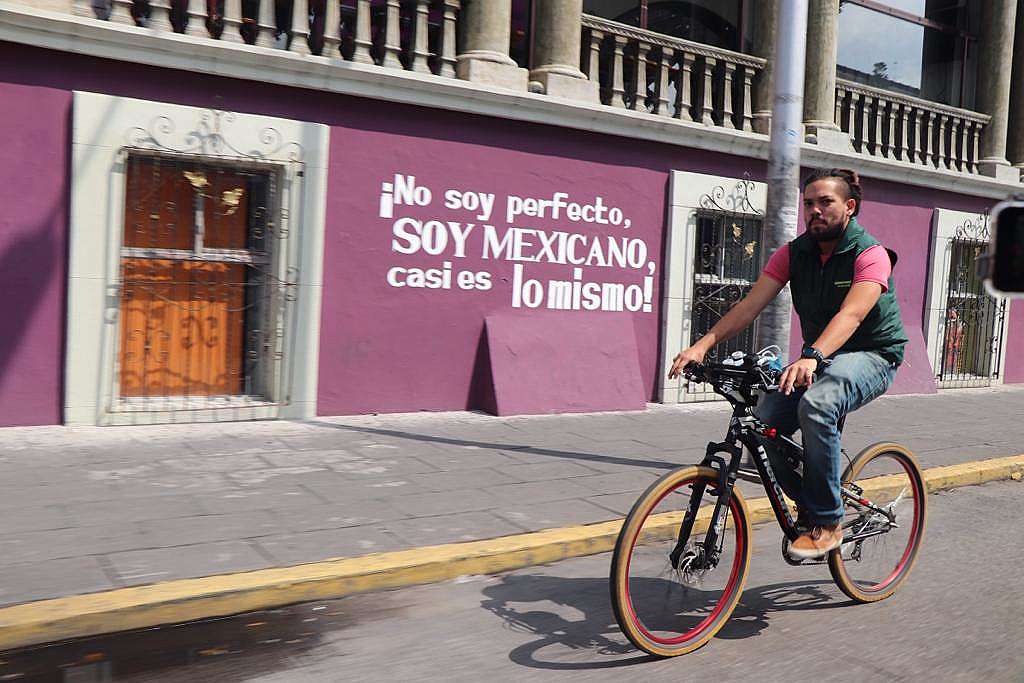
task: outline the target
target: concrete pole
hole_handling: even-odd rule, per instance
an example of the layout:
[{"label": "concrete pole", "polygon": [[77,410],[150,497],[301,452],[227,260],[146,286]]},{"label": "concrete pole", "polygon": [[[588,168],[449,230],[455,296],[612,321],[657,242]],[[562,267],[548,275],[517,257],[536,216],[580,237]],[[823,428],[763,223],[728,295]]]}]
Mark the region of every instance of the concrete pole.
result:
[{"label": "concrete pole", "polygon": [[1004,48],[1013,44],[1017,4],[1017,0],[992,0],[982,3],[982,19],[979,45],[978,84],[977,91],[978,109],[992,118],[983,133],[979,165],[979,171],[985,175],[1008,181],[1019,181],[1020,172],[1010,166],[1006,156],[1011,78],[1013,51]]},{"label": "concrete pole", "polygon": [[839,0],[810,0],[808,11],[808,35],[812,38],[806,45],[806,73],[804,79],[805,96],[803,113],[806,141],[837,151],[852,151],[852,144],[848,135],[842,132],[835,120],[836,68],[838,41],[838,26]]},{"label": "concrete pole", "polygon": [[1013,57],[1011,96],[1009,111],[1008,144],[1008,158],[1011,164],[1021,172],[1024,182],[1024,0],[1019,0],[1017,8],[1015,39]]},{"label": "concrete pole", "polygon": [[[799,182],[801,147],[801,123],[803,108],[805,53],[807,34],[808,0],[779,0],[778,38],[775,51],[774,90],[770,137],[765,240],[762,258],[766,259],[779,248],[796,237],[799,201]],[[790,339],[792,298],[789,289],[785,288],[761,314],[758,326],[758,348],[774,344],[780,348],[782,358],[787,359]]]},{"label": "concrete pole", "polygon": [[599,84],[591,81],[579,68],[580,63],[582,0],[534,0],[533,55],[534,67],[530,73],[530,81],[539,83],[545,94],[598,103],[599,99]]},{"label": "concrete pole", "polygon": [[778,24],[778,0],[763,0],[757,4],[757,15],[754,30],[754,42],[753,49],[754,55],[768,60],[766,66],[758,75],[753,88],[754,111],[753,116],[753,127],[756,132],[766,134],[770,133],[771,117],[771,106],[773,95],[773,81],[774,55]]},{"label": "concrete pole", "polygon": [[461,20],[464,26],[464,51],[456,57],[456,76],[461,79],[504,88],[523,91],[527,90],[528,74],[526,69],[520,68],[509,55],[511,31],[511,0],[465,0],[462,7]]}]

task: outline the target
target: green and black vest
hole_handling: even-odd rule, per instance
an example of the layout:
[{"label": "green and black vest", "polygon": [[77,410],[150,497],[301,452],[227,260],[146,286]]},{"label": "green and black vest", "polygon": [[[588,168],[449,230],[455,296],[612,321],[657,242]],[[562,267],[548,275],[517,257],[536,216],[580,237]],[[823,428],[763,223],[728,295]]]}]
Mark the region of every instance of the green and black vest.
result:
[{"label": "green and black vest", "polygon": [[[800,319],[803,338],[805,345],[814,343],[840,309],[842,303],[852,285],[856,258],[865,250],[880,243],[852,218],[830,258],[822,265],[818,244],[806,232],[790,242],[790,283],[794,307]],[[893,277],[889,276],[888,287],[854,333],[838,351],[875,351],[898,366],[902,362],[907,339],[896,299]],[[890,258],[895,266],[894,254],[890,253]]]}]

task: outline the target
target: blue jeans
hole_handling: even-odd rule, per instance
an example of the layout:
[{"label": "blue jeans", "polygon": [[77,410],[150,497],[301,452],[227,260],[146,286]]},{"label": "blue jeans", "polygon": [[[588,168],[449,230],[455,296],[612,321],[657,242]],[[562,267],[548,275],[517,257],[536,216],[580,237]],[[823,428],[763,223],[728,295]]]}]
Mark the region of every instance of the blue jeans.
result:
[{"label": "blue jeans", "polygon": [[777,480],[784,491],[808,513],[809,521],[815,525],[833,525],[843,519],[843,506],[840,493],[841,463],[840,440],[837,424],[842,416],[859,408],[884,393],[892,383],[897,367],[877,353],[866,351],[855,351],[836,354],[831,365],[823,371],[809,388],[795,390],[788,396],[776,391],[762,396],[754,413],[764,422],[789,437],[799,428],[802,435],[804,449],[803,478],[790,468],[775,448],[765,444],[767,454],[772,463]]}]

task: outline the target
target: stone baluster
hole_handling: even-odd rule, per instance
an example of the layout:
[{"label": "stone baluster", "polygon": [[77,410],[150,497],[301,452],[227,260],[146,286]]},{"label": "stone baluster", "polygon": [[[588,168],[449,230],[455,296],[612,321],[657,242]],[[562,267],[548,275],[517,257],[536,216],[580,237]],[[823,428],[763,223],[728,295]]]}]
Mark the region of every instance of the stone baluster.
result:
[{"label": "stone baluster", "polygon": [[225,42],[238,43],[245,43],[240,31],[242,24],[242,15],[241,0],[224,0],[223,31],[219,39]]},{"label": "stone baluster", "polygon": [[752,107],[754,68],[749,66],[743,66],[743,107],[741,125],[741,129],[745,131],[754,131]]},{"label": "stone baluster", "polygon": [[896,158],[904,161],[908,159],[908,149],[909,141],[908,137],[909,129],[909,112],[910,106],[904,103],[900,105],[900,112],[898,140],[898,145],[896,151]]},{"label": "stone baluster", "polygon": [[148,4],[149,8],[149,14],[146,23],[146,27],[156,32],[173,32],[173,25],[171,21],[171,4],[170,0],[149,0]]},{"label": "stone baluster", "polygon": [[354,42],[353,62],[373,65],[374,61],[371,52],[371,40],[372,32],[370,0],[358,0]]},{"label": "stone baluster", "polygon": [[980,173],[981,169],[980,165],[981,151],[981,140],[985,126],[982,122],[975,121],[972,126],[971,147],[971,171],[975,173]]},{"label": "stone baluster", "polygon": [[910,119],[910,124],[911,128],[908,137],[908,148],[905,160],[910,163],[916,163],[919,157],[922,138],[922,118],[923,112],[919,107],[915,107],[912,112]]},{"label": "stone baluster", "polygon": [[963,172],[968,172],[967,157],[968,129],[968,123],[966,119],[954,118],[955,130],[955,135],[954,140],[955,146],[953,155],[955,169]]},{"label": "stone baluster", "polygon": [[668,94],[670,82],[670,73],[674,52],[671,48],[663,47],[658,62],[658,97],[657,114],[663,116],[672,116],[672,111],[668,98]]},{"label": "stone baluster", "polygon": [[90,18],[95,18],[104,19],[108,11],[106,4],[102,4],[96,0],[74,0],[72,7],[72,15]]},{"label": "stone baluster", "polygon": [[592,28],[589,33],[588,68],[588,79],[598,84],[600,80],[600,51],[604,36],[603,32]]},{"label": "stone baluster", "polygon": [[723,112],[722,117],[723,126],[728,129],[738,129],[733,118],[734,114],[733,103],[733,85],[736,66],[733,62],[727,60],[724,62],[723,87]]},{"label": "stone baluster", "polygon": [[431,73],[429,62],[430,54],[428,39],[428,26],[429,0],[416,0],[416,13],[414,46],[412,54],[412,70],[419,73]]},{"label": "stone baluster", "polygon": [[951,148],[955,131],[952,130],[953,126],[953,121],[950,115],[946,114],[940,114],[939,143],[938,166],[947,169],[951,169]]},{"label": "stone baluster", "polygon": [[842,130],[843,122],[843,106],[846,92],[842,85],[837,84],[836,88],[834,114],[834,124]]},{"label": "stone baluster", "polygon": [[341,36],[340,32],[341,28],[341,0],[325,0],[325,15],[322,56],[334,58],[341,58],[340,52]]},{"label": "stone baluster", "polygon": [[401,44],[400,21],[401,13],[400,0],[386,0],[386,31],[383,66],[399,69],[403,68],[400,58],[402,50]]},{"label": "stone baluster", "polygon": [[635,87],[634,104],[633,108],[638,111],[646,111],[647,83],[647,62],[650,46],[642,41],[638,41],[637,48],[637,55],[635,71]]},{"label": "stone baluster", "polygon": [[582,10],[583,0],[533,0],[534,20],[532,24],[533,40],[533,67],[530,72],[530,80],[539,83],[545,94],[596,103],[599,99],[599,86],[588,79],[579,68],[582,30]]},{"label": "stone baluster", "polygon": [[109,13],[107,19],[114,23],[135,26],[136,23],[132,15],[132,4],[131,0],[112,0],[109,6]]},{"label": "stone baluster", "polygon": [[897,158],[898,139],[897,134],[897,121],[899,113],[899,103],[891,101],[888,104],[886,112],[886,125],[887,139],[885,145],[885,156],[888,158]]},{"label": "stone baluster", "polygon": [[701,123],[705,125],[715,125],[713,116],[714,110],[713,86],[715,73],[717,65],[717,61],[714,57],[706,56],[704,60],[701,114]]},{"label": "stone baluster", "polygon": [[887,120],[889,117],[888,101],[880,96],[876,96],[875,101],[875,119],[876,153],[884,158],[889,158],[889,147],[885,137],[887,125]]},{"label": "stone baluster", "polygon": [[624,47],[626,42],[625,38],[615,35],[614,40],[613,65],[612,90],[612,95],[611,106],[618,108],[625,108],[624,69]]},{"label": "stone baluster", "polygon": [[854,136],[856,124],[855,118],[856,112],[856,100],[851,92],[843,88],[837,95],[837,110],[841,116],[836,122],[840,129],[846,131],[851,138]]},{"label": "stone baluster", "polygon": [[206,26],[207,12],[207,4],[206,0],[188,0],[185,30],[186,35],[201,37],[209,37],[209,31]]},{"label": "stone baluster", "polygon": [[[276,46],[276,0],[259,0],[256,41],[255,44],[262,47],[272,48]],[[327,0],[327,4],[336,4],[337,0]]]},{"label": "stone baluster", "polygon": [[292,9],[291,38],[289,46],[290,51],[300,55],[307,55],[312,54],[309,47],[310,27],[310,18],[308,0],[293,0]]},{"label": "stone baluster", "polygon": [[919,141],[919,155],[918,160],[921,165],[928,165],[933,146],[933,123],[935,116],[934,112],[925,110],[922,115],[921,135]]},{"label": "stone baluster", "polygon": [[492,86],[525,91],[528,85],[528,72],[517,65],[509,55],[511,28],[511,0],[469,0],[462,9],[460,22],[463,35],[463,51],[457,56],[456,73],[458,78]]},{"label": "stone baluster", "polygon": [[864,154],[871,153],[870,141],[871,127],[871,101],[870,96],[863,93],[859,94],[860,110],[860,146],[859,151]]},{"label": "stone baluster", "polygon": [[692,109],[694,105],[692,92],[693,82],[693,70],[696,60],[693,54],[684,50],[680,61],[681,65],[679,88],[679,106],[676,117],[683,121],[692,122],[695,120],[692,114]]},{"label": "stone baluster", "polygon": [[456,77],[456,42],[457,14],[460,8],[460,0],[443,0],[443,29],[442,33],[443,41],[440,75],[446,77]]}]

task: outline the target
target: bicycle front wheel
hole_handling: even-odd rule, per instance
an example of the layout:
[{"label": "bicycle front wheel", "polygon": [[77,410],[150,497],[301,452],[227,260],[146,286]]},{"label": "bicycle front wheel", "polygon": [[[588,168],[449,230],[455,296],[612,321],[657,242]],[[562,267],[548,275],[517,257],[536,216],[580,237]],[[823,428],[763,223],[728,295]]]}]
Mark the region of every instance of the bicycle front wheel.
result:
[{"label": "bicycle front wheel", "polygon": [[[879,601],[892,595],[909,574],[917,557],[924,531],[926,511],[926,490],[920,468],[912,454],[902,445],[891,443],[879,443],[868,447],[858,454],[842,476],[842,486],[856,497],[844,496],[844,544],[829,554],[828,560],[830,571],[839,588],[851,599],[863,603]],[[865,500],[875,507],[864,505]]]},{"label": "bicycle front wheel", "polygon": [[[733,489],[722,530],[714,547],[706,547],[708,524],[719,495],[718,472],[708,467],[691,466],[672,471],[651,485],[640,497],[625,520],[614,550],[610,579],[611,596],[615,615],[622,631],[635,646],[648,653],[667,657],[688,653],[707,643],[726,622],[738,602],[747,578],[751,551],[751,530],[745,504],[738,490]],[[684,544],[680,544],[679,537],[687,511],[696,510],[691,531]]]}]

